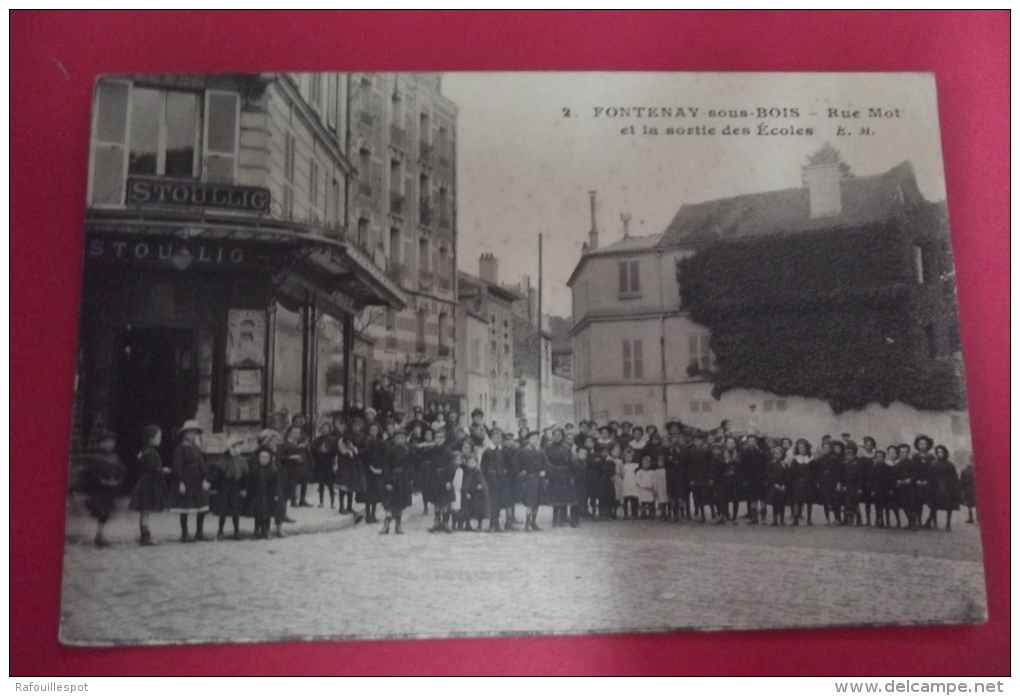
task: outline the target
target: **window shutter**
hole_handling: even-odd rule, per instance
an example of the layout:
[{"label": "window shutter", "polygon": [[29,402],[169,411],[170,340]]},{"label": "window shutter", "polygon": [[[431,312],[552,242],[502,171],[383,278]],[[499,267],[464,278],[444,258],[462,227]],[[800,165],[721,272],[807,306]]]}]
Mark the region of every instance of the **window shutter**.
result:
[{"label": "window shutter", "polygon": [[621,262],[619,265],[619,293],[623,294],[629,292],[628,266],[627,262]]},{"label": "window shutter", "polygon": [[633,356],[633,374],[634,378],[639,379],[643,378],[643,366],[642,341],[636,340],[632,342],[633,344],[632,350]]},{"label": "window shutter", "polygon": [[634,293],[640,292],[639,271],[639,261],[632,261],[630,264],[630,291]]},{"label": "window shutter", "polygon": [[204,179],[211,182],[233,183],[236,179],[240,98],[236,93],[213,90],[206,91],[204,135],[205,156],[203,169]]},{"label": "window shutter", "polygon": [[699,356],[699,338],[696,334],[689,336],[689,354],[690,362],[698,361]]},{"label": "window shutter", "polygon": [[118,205],[123,203],[125,191],[127,162],[128,118],[131,83],[125,81],[103,80],[96,86],[94,111],[92,158],[90,185],[90,201],[95,205]]},{"label": "window shutter", "polygon": [[623,340],[623,379],[630,379],[632,371],[631,366],[631,344],[629,340]]}]

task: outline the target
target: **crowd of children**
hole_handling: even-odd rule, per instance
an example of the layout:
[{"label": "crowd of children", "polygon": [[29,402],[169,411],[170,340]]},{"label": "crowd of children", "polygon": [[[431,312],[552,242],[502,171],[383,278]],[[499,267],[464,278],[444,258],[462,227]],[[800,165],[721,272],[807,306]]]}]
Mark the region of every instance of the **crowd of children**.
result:
[{"label": "crowd of children", "polygon": [[[180,514],[181,541],[205,541],[204,518],[208,512],[220,518],[216,538],[225,538],[227,519],[232,523],[232,538],[241,539],[240,517],[254,519],[254,539],[269,539],[272,525],[281,537],[292,507],[308,507],[308,485],[317,487],[318,507],[329,505],[358,523],[382,523],[380,534],[403,534],[403,516],[419,493],[424,513],[433,515],[429,532],[480,531],[495,532],[519,530],[518,508],[524,507],[523,530],[536,533],[539,506],[552,507],[552,527],[579,526],[583,521],[636,520],[725,524],[767,524],[771,507],[771,525],[814,525],[819,506],[826,524],[927,529],[938,527],[938,512],[945,512],[945,530],[950,531],[953,512],[965,504],[971,523],[975,504],[973,465],[969,464],[958,473],[946,448],[924,435],[882,448],[868,435],[857,444],[848,433],[837,439],[825,435],[819,443],[730,432],[726,425],[707,433],[672,421],[663,429],[613,422],[602,425],[590,420],[534,432],[523,424],[516,437],[484,424],[484,414],[477,409],[464,427],[456,414],[424,413],[417,407],[410,418],[369,408],[323,420],[315,433],[308,432],[304,417],[295,417],[282,434],[269,428],[259,432],[255,452],[244,456],[244,440],[232,438],[222,456],[210,457],[196,444],[202,429],[196,421],[184,422],[169,467],[164,466],[158,451],[164,434],[153,424],[144,430],[145,447],[138,457],[139,478],[128,509],[140,512],[140,544],[154,544],[148,523],[150,513],[168,511]],[[89,510],[98,522],[97,547],[108,545],[102,533],[124,478],[113,433],[101,434],[98,453],[88,460],[86,483]],[[196,516],[195,535],[189,536],[188,518]]]}]

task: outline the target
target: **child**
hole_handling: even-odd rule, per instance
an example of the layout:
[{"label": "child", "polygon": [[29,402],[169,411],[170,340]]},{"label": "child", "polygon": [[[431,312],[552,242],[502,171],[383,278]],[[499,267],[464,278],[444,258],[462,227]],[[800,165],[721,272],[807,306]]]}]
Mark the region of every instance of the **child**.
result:
[{"label": "child", "polygon": [[324,421],[320,426],[319,435],[311,442],[311,447],[313,462],[313,479],[318,485],[319,508],[324,507],[324,492],[328,488],[331,509],[335,507],[336,500],[335,485],[336,470],[337,466],[336,460],[338,448],[336,439],[332,433],[332,427],[328,421]]},{"label": "child", "polygon": [[[786,452],[783,447],[776,445],[771,450],[771,458],[766,467],[767,496],[773,511],[771,526],[785,525],[785,509],[789,484],[790,471],[789,466],[785,461]],[[764,524],[764,514],[762,520]]]},{"label": "child", "polygon": [[636,483],[636,473],[641,466],[634,459],[634,450],[628,446],[623,452],[621,496],[623,503],[624,519],[638,519],[639,511],[639,493]]},{"label": "child", "polygon": [[570,467],[571,478],[574,488],[574,501],[569,507],[569,523],[572,528],[578,528],[582,517],[582,513],[587,510],[588,491],[587,480],[588,459],[589,449],[585,444],[579,444],[574,449],[574,454],[571,460]]},{"label": "child", "polygon": [[395,521],[395,534],[403,534],[402,525],[402,511],[411,506],[413,491],[413,456],[407,445],[406,431],[397,428],[392,435],[393,444],[387,450],[383,464],[383,502],[385,513],[384,527],[379,534],[389,534],[391,519]]},{"label": "child", "polygon": [[168,508],[169,492],[163,475],[170,473],[170,469],[163,467],[158,451],[162,438],[162,432],[158,425],[147,425],[143,430],[144,449],[138,455],[139,465],[142,471],[141,476],[132,493],[128,510],[139,512],[140,539],[139,544],[143,546],[155,546],[149,527],[149,517],[151,512],[160,512]]},{"label": "child", "polygon": [[[489,515],[489,493],[485,479],[481,472],[476,454],[472,453],[465,458],[461,484],[461,517],[465,531],[482,531],[483,520]],[[477,520],[477,527],[472,527],[472,520]]]},{"label": "child", "polygon": [[652,468],[652,457],[647,453],[642,456],[640,469],[635,472],[635,486],[637,490],[637,496],[640,507],[640,519],[655,519],[655,474]]},{"label": "child", "polygon": [[870,497],[875,509],[875,526],[881,528],[888,527],[891,519],[889,514],[891,509],[895,507],[895,475],[891,466],[886,459],[886,451],[876,448],[872,454],[872,463],[866,484],[869,490]]},{"label": "child", "polygon": [[86,492],[88,496],[85,502],[86,508],[97,523],[97,529],[93,544],[98,548],[106,548],[110,546],[104,535],[104,529],[115,508],[117,492],[123,484],[125,471],[116,453],[116,435],[109,431],[101,431],[98,436],[98,448],[99,452],[89,457],[86,464]]},{"label": "child", "polygon": [[813,495],[813,484],[812,471],[810,465],[812,461],[810,442],[802,438],[796,441],[789,467],[789,500],[791,504],[793,526],[798,526],[804,511],[804,507],[807,506],[807,524],[812,526],[811,511]]},{"label": "child", "polygon": [[666,454],[660,448],[656,464],[653,468],[653,491],[654,503],[658,510],[659,518],[664,521],[669,521],[670,517],[670,500],[668,491],[668,487],[666,465]]},{"label": "child", "polygon": [[233,540],[240,540],[239,519],[243,512],[246,494],[244,486],[248,473],[247,459],[240,454],[244,439],[232,436],[227,443],[227,453],[217,466],[210,468],[210,482],[214,490],[210,503],[210,511],[219,517],[218,524],[217,540],[223,540],[226,521],[228,517],[232,520]]},{"label": "child", "polygon": [[[449,486],[449,512],[444,521],[444,531],[449,532],[455,529],[463,529],[462,503],[465,458],[462,451],[453,451],[453,476]],[[449,527],[448,517],[452,517],[454,528]]]},{"label": "child", "polygon": [[278,509],[282,494],[279,474],[273,462],[274,454],[268,447],[262,446],[255,452],[254,465],[250,467],[245,488],[247,492],[247,514],[255,519],[255,539],[269,539],[270,523]]},{"label": "child", "polygon": [[[180,513],[181,540],[184,544],[193,541],[208,541],[203,532],[204,520],[209,501],[206,463],[203,453],[197,444],[197,438],[204,431],[196,420],[187,420],[182,426],[179,432],[180,442],[175,449],[171,468],[172,479],[170,511]],[[188,516],[191,512],[196,514],[196,533],[193,539],[188,536]]]},{"label": "child", "polygon": [[705,510],[706,505],[711,507],[711,488],[710,484],[712,471],[711,467],[712,461],[710,452],[706,447],[706,440],[702,434],[698,432],[693,439],[693,445],[690,455],[690,481],[692,502],[694,509],[694,519],[701,524],[706,523]]},{"label": "child", "polygon": [[931,467],[931,472],[929,478],[931,511],[930,516],[935,528],[937,529],[937,510],[945,510],[947,515],[946,522],[946,532],[951,531],[951,524],[952,512],[959,509],[961,490],[960,480],[955,465],[948,459],[949,451],[944,445],[938,445],[934,448],[935,460]]},{"label": "child", "polygon": [[614,443],[609,450],[608,460],[613,464],[612,484],[611,519],[618,519],[618,512],[619,508],[623,503],[623,469],[622,448],[618,443]]},{"label": "child", "polygon": [[968,508],[968,518],[965,523],[974,524],[974,510],[976,506],[976,487],[974,467],[972,456],[970,456],[968,463],[963,469],[960,474],[960,482],[963,504]]}]

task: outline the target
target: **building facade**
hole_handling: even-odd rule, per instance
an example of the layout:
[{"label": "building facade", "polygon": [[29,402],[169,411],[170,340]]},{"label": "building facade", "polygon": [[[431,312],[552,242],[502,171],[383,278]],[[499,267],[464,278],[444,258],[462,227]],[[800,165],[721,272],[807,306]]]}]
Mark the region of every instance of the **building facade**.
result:
[{"label": "building facade", "polygon": [[750,406],[755,404],[760,431],[816,440],[823,433],[849,432],[859,437],[869,433],[883,442],[912,441],[913,433],[925,431],[960,454],[971,446],[966,411],[921,410],[894,400],[887,408],[875,403],[836,414],[827,401],[752,389],[730,389],[715,398],[711,376],[717,366],[708,329],[693,321],[682,300],[677,263],[716,241],[777,235],[818,234],[883,226],[906,240],[895,246],[894,268],[911,268],[905,291],[907,300],[889,310],[894,324],[910,328],[894,346],[899,354],[925,349],[934,355],[944,342],[917,313],[925,313],[923,298],[928,294],[920,244],[908,242],[904,224],[925,202],[921,196],[908,163],[880,175],[842,179],[837,167],[807,167],[804,187],[682,206],[664,234],[624,238],[603,248],[598,245],[598,232],[593,220],[591,237],[568,283],[573,293],[574,326],[572,330],[575,405],[578,417],[659,424],[674,418],[703,429],[716,428],[725,419],[739,432],[751,425]]},{"label": "building facade", "polygon": [[[479,276],[458,272],[459,313],[469,313],[486,323],[485,336],[475,334],[458,337],[458,375],[466,368],[470,374],[473,367],[483,364],[485,380],[466,384],[467,413],[479,407],[485,414],[485,423],[513,431],[516,421],[516,387],[514,379],[514,306],[523,298],[498,284],[498,260],[491,254],[483,254],[479,260]],[[484,390],[484,399],[480,396],[479,389]],[[464,384],[458,376],[458,385]]]},{"label": "building facade", "polygon": [[464,386],[455,384],[457,218],[456,214],[456,145],[457,107],[441,93],[441,75],[434,73],[355,73],[347,75],[348,150],[354,170],[346,220],[353,239],[410,298],[405,309],[366,308],[356,323],[358,332],[373,343],[366,380],[397,386],[396,407],[405,410],[434,401],[456,405]]},{"label": "building facade", "polygon": [[275,74],[247,75],[133,75],[102,78],[95,88],[85,235],[85,257],[75,409],[75,449],[85,448],[101,428],[117,431],[124,461],[132,461],[141,447],[141,429],[152,422],[165,430],[164,445],[172,448],[174,431],[186,419],[196,418],[205,430],[204,447],[220,452],[228,435],[250,436],[266,425],[278,425],[299,413],[314,418],[347,407],[364,384],[368,345],[356,342],[354,322],[366,307],[403,308],[409,303],[402,291],[346,233],[346,191],[354,169],[346,153],[346,78],[340,74]]}]

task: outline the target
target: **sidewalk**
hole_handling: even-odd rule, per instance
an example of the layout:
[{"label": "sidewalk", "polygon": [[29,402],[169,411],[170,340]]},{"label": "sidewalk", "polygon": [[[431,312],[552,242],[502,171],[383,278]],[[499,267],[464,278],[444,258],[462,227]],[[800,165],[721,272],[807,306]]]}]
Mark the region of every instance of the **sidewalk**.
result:
[{"label": "sidewalk", "polygon": [[[288,515],[297,522],[284,524],[283,528],[284,534],[289,536],[342,530],[354,525],[353,515],[339,515],[336,510],[328,507],[328,503],[324,508],[288,508]],[[68,497],[67,504],[66,543],[92,545],[95,533],[95,521],[85,509],[85,495],[75,493]],[[115,545],[137,543],[140,535],[139,524],[139,513],[127,510],[128,497],[118,499],[116,511],[106,526],[104,533],[108,541]],[[151,513],[150,518],[150,527],[154,540],[158,542],[178,542],[180,538],[179,515],[172,513]],[[204,526],[205,536],[212,539],[216,537],[219,517],[207,513]],[[252,518],[242,517],[240,522],[242,538],[252,538],[254,522]],[[192,537],[195,532],[195,515],[189,515],[189,533]],[[225,528],[226,537],[232,536],[232,523],[228,518]],[[317,501],[317,496],[310,494],[308,499]]]}]

